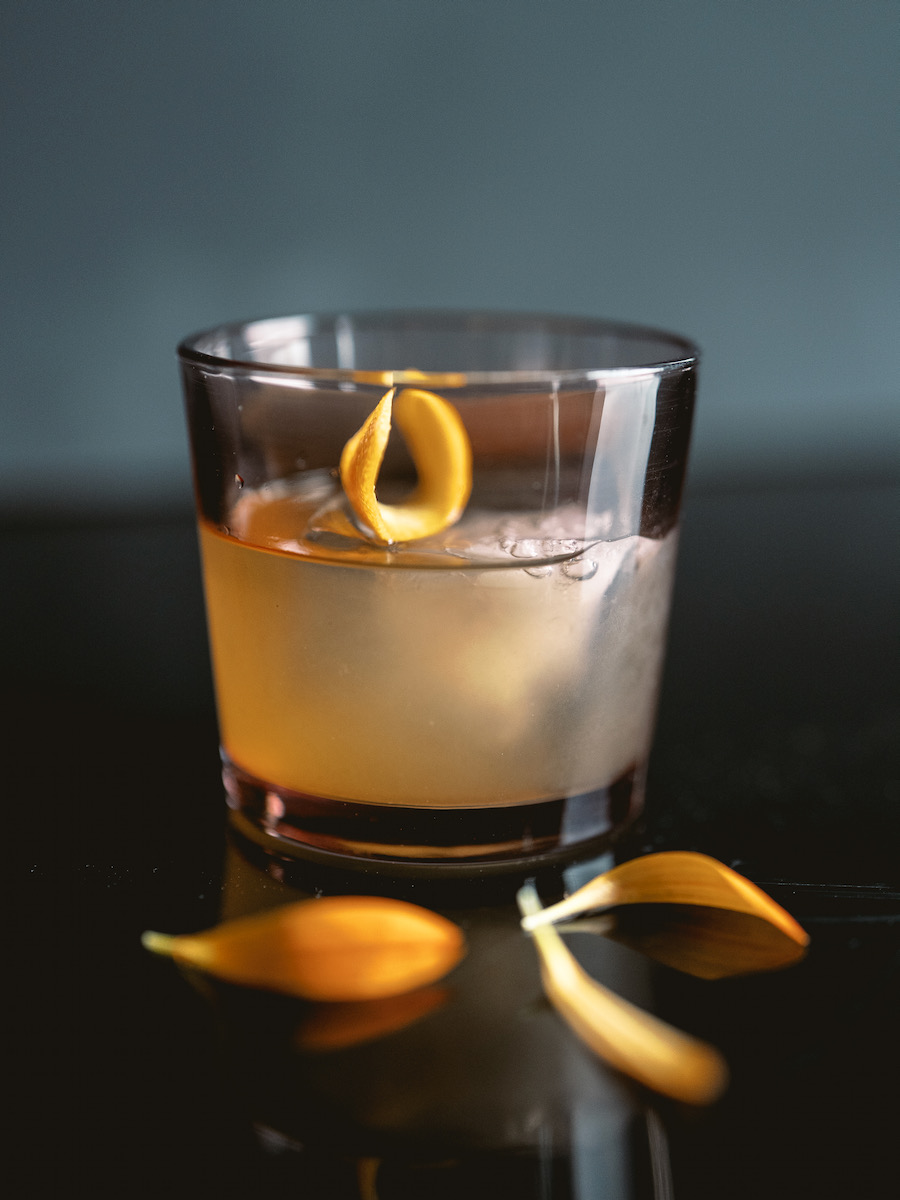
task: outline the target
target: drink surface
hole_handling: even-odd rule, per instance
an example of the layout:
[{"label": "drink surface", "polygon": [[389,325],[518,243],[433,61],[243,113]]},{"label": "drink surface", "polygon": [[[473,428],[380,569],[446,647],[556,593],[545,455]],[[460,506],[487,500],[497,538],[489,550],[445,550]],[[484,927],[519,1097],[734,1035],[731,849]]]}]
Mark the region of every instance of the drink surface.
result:
[{"label": "drink surface", "polygon": [[[281,485],[243,494],[224,531],[202,520],[200,530],[222,742],[232,762],[262,781],[311,796],[381,805],[455,809],[528,804],[603,789],[646,758],[649,751],[676,548],[674,530],[659,540],[635,536],[586,544],[562,537],[514,540],[499,513],[471,509],[454,531],[448,547],[382,551],[309,532],[322,498]],[[556,536],[565,525],[565,514],[557,514]]]}]

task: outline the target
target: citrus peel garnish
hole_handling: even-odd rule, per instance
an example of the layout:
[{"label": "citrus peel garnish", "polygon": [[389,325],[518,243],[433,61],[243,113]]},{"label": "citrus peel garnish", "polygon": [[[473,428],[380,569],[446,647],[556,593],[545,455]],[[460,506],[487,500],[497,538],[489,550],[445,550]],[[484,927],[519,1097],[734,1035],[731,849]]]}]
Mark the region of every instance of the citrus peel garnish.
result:
[{"label": "citrus peel garnish", "polygon": [[[456,409],[437,394],[415,388],[389,389],[359,430],[347,441],[340,459],[341,484],[355,515],[378,545],[417,540],[440,532],[455,523],[463,512],[472,488],[472,454],[468,435]],[[408,500],[398,504],[382,504],[376,498],[376,485],[394,419],[412,456],[419,480]]]}]

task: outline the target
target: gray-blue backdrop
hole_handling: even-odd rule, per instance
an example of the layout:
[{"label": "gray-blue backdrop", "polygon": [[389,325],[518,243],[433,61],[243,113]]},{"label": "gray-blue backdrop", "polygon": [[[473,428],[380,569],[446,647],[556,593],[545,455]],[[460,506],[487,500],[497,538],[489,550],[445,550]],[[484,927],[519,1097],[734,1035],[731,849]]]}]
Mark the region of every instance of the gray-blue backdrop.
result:
[{"label": "gray-blue backdrop", "polygon": [[692,334],[706,350],[692,474],[697,482],[788,472],[884,473],[900,450],[898,191],[900,7],[894,0],[154,0],[10,0],[2,5],[2,414],[0,502],[8,508],[54,495],[59,501],[186,498],[188,467],[173,349],[181,334],[222,320],[292,311],[418,305],[542,309],[646,321]]}]

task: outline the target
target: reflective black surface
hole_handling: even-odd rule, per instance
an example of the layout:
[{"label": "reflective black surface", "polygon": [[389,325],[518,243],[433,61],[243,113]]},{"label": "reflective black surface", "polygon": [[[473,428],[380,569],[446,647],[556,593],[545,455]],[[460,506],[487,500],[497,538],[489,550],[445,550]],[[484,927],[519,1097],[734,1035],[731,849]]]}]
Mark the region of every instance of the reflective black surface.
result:
[{"label": "reflective black surface", "polygon": [[[450,912],[466,926],[472,952],[441,994],[403,1025],[403,1013],[380,1014],[393,1031],[367,1039],[359,1014],[317,1013],[297,1002],[192,981],[139,946],[143,928],[179,931],[212,925],[220,913],[274,904],[290,891],[281,871],[226,843],[191,516],[19,522],[0,530],[3,554],[6,846],[14,883],[6,979],[16,1005],[8,1030],[13,1138],[2,1168],[11,1195],[246,1196],[272,1193],[313,1198],[491,1196],[553,1197],[878,1197],[894,1193],[900,1008],[900,706],[897,693],[898,491],[874,486],[723,491],[689,498],[666,679],[646,817],[617,849],[619,858],[661,849],[702,849],[756,880],[798,918],[813,938],[806,958],[779,971],[709,980],[654,960],[652,926],[569,938],[598,978],[721,1048],[731,1065],[732,1085],[719,1105],[696,1111],[650,1096],[585,1054],[542,1000],[532,947],[518,935],[507,884],[472,895],[411,896]],[[561,881],[543,877],[546,895]]]}]

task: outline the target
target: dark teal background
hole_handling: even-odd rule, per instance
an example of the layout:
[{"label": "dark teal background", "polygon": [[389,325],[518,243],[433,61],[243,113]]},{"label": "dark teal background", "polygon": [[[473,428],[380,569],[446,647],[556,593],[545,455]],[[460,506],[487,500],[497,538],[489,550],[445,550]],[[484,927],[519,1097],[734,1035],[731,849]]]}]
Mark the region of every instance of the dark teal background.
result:
[{"label": "dark teal background", "polygon": [[225,320],[295,311],[426,305],[550,310],[633,320],[674,328],[699,340],[705,352],[693,467],[694,486],[802,473],[831,478],[884,476],[900,445],[897,386],[898,246],[897,192],[900,8],[888,0],[687,0],[683,3],[640,0],[394,0],[7,0],[1,5],[3,337],[0,503],[5,509],[189,502],[187,455],[173,347],[189,331]]}]

